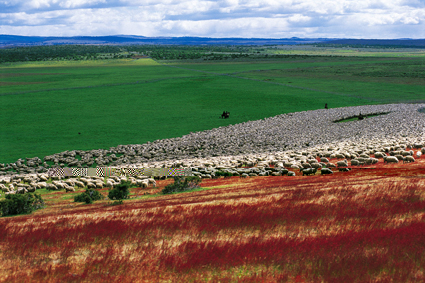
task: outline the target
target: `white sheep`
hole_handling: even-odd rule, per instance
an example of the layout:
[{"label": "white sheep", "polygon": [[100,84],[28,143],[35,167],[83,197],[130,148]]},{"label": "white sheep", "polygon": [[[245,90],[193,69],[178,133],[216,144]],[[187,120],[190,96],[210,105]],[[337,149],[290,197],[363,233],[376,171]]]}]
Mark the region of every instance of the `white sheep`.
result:
[{"label": "white sheep", "polygon": [[39,182],[37,183],[36,184],[36,189],[43,189],[47,187],[47,183],[45,182]]},{"label": "white sheep", "polygon": [[388,157],[384,157],[384,162],[387,163],[398,163],[399,161],[396,157],[392,156],[386,156]]},{"label": "white sheep", "polygon": [[7,192],[9,192],[9,188],[4,185],[5,184],[0,184],[0,190],[1,190],[6,193]]},{"label": "white sheep", "polygon": [[347,167],[348,165],[346,158],[344,161],[338,161],[337,164],[338,167]]},{"label": "white sheep", "polygon": [[374,154],[375,158],[384,158],[382,157],[386,156],[386,154],[382,152],[375,152]]},{"label": "white sheep", "polygon": [[411,155],[410,151],[402,151],[401,154],[403,156],[407,156]]},{"label": "white sheep", "polygon": [[88,189],[96,189],[96,185],[94,183],[90,182],[88,182],[86,186],[87,186]]},{"label": "white sheep", "polygon": [[75,181],[75,185],[80,188],[84,188],[84,186],[85,186],[83,182],[77,181]]},{"label": "white sheep", "polygon": [[49,182],[46,186],[46,189],[51,190],[58,190],[58,189],[54,184],[50,183]]},{"label": "white sheep", "polygon": [[312,163],[310,164],[312,168],[318,169],[322,167],[322,165],[321,164],[316,162],[317,163]]},{"label": "white sheep", "polygon": [[410,156],[406,156],[403,161],[403,163],[406,163],[415,162],[415,161],[414,157],[409,155]]}]

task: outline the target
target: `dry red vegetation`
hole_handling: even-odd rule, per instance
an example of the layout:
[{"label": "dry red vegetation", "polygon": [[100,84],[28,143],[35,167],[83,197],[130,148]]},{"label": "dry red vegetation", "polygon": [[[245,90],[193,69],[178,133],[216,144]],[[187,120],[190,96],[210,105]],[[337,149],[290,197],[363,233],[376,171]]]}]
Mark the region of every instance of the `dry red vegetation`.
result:
[{"label": "dry red vegetation", "polygon": [[[357,169],[325,176],[268,177],[238,178],[203,180],[202,187],[213,188],[209,190],[148,198],[137,198],[125,201],[123,205],[110,206],[106,200],[90,205],[78,204],[70,208],[71,201],[60,201],[46,209],[37,211],[31,215],[0,219],[0,281],[8,282],[218,282],[425,282],[425,179],[425,158],[414,163],[382,165],[382,161],[372,169]],[[171,180],[157,182],[160,188],[136,189],[139,195],[158,192]]]}]

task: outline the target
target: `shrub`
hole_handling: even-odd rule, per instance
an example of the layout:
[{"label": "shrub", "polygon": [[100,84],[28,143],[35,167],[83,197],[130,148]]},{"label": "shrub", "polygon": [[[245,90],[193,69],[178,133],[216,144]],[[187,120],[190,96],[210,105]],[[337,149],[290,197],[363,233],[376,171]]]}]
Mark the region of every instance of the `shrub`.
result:
[{"label": "shrub", "polygon": [[181,192],[193,189],[199,187],[199,183],[201,182],[201,178],[197,176],[193,176],[185,177],[183,183],[182,181],[183,177],[177,176],[178,177],[174,177],[174,183],[168,185],[162,190],[162,194],[169,194],[179,192]]},{"label": "shrub", "polygon": [[215,174],[217,176],[224,176],[225,178],[233,176],[234,175],[230,172],[226,171],[223,171],[219,170],[221,171],[216,171]]},{"label": "shrub", "polygon": [[6,195],[6,199],[0,202],[0,209],[2,216],[16,215],[21,214],[29,214],[38,209],[43,208],[45,204],[43,200],[40,195],[36,194],[10,194]]},{"label": "shrub", "polygon": [[119,200],[128,199],[130,194],[129,187],[131,186],[131,182],[129,181],[124,181],[126,182],[122,182],[114,187],[114,189],[110,190],[108,196],[109,199],[114,200]]},{"label": "shrub", "polygon": [[93,189],[88,189],[83,193],[74,197],[74,202],[85,202],[88,204],[93,203],[93,201],[100,200],[104,197],[97,191]]}]

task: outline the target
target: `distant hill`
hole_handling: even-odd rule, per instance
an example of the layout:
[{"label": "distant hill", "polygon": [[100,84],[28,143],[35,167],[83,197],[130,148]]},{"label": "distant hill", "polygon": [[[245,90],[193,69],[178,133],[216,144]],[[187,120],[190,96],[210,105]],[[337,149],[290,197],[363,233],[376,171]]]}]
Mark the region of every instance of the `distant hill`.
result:
[{"label": "distant hill", "polygon": [[341,39],[319,38],[298,38],[294,37],[290,38],[273,39],[265,38],[219,38],[197,37],[149,37],[129,35],[99,36],[54,37],[21,36],[13,35],[0,35],[0,48],[18,46],[62,45],[67,44],[115,45],[140,44],[178,45],[287,45],[308,44],[312,43],[330,45],[378,46],[421,47],[425,47],[425,39]]},{"label": "distant hill", "polygon": [[410,47],[418,47],[422,48],[425,47],[425,39],[339,39],[337,40],[330,40],[323,43],[323,44],[330,45],[334,44],[362,46],[387,46]]},{"label": "distant hill", "polygon": [[150,37],[126,35],[104,36],[87,36],[65,37],[39,37],[27,36],[5,35],[0,35],[0,47],[24,46],[43,45],[79,44],[150,44],[173,45],[290,45],[325,42],[332,39],[316,38],[288,38],[278,39],[256,38],[215,38],[193,37]]}]

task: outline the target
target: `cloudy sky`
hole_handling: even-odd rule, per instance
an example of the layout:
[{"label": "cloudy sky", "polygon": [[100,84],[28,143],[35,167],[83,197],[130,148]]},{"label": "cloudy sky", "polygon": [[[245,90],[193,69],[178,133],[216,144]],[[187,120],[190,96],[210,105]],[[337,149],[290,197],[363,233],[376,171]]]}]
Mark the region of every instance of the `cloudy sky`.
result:
[{"label": "cloudy sky", "polygon": [[294,37],[363,38],[425,38],[425,0],[221,0],[215,1],[197,0],[24,0],[0,0],[0,34],[9,34],[33,36],[65,36],[88,35],[92,36],[124,34],[129,35],[156,36],[190,36],[213,37],[283,38]]}]

